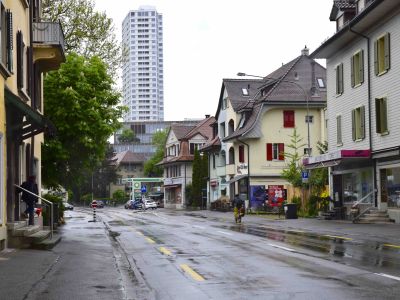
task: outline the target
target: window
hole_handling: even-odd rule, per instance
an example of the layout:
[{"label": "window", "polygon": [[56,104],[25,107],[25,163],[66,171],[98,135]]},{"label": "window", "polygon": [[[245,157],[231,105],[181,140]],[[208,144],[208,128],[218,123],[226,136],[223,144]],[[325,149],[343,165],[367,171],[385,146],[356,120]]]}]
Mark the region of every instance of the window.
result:
[{"label": "window", "polygon": [[313,123],[313,116],[307,115],[305,117],[305,123]]},{"label": "window", "polygon": [[1,62],[7,69],[11,73],[13,70],[13,64],[12,57],[13,44],[12,23],[12,14],[10,10],[6,10],[4,6],[1,4],[0,24],[1,36],[1,50],[0,54]]},{"label": "window", "polygon": [[374,61],[375,73],[377,76],[381,75],[385,73],[389,70],[390,66],[390,34],[386,33],[375,41],[374,44]]},{"label": "window", "polygon": [[351,57],[351,84],[353,88],[362,84],[364,80],[364,51],[360,50]]},{"label": "window", "polygon": [[190,143],[190,154],[193,155],[194,155],[195,149],[199,150],[198,149],[204,144],[193,143]]},{"label": "window", "polygon": [[231,164],[235,164],[235,154],[234,149],[232,146],[229,150],[229,159],[228,163]]},{"label": "window", "polygon": [[317,78],[317,81],[319,88],[326,88],[325,83],[323,79],[324,78]]},{"label": "window", "polygon": [[341,115],[338,115],[336,118],[337,134],[337,144],[340,145],[342,144],[342,119]]},{"label": "window", "polygon": [[245,96],[249,96],[248,89],[246,88],[242,88],[242,95]]},{"label": "window", "polygon": [[267,143],[267,161],[277,160],[282,161],[284,160],[284,144],[282,143]]},{"label": "window", "polygon": [[22,89],[24,86],[24,80],[25,82],[24,75],[24,68],[25,46],[23,40],[23,36],[21,31],[18,31],[17,34],[17,85],[18,89]]},{"label": "window", "polygon": [[309,147],[305,148],[304,149],[304,155],[309,156],[311,156],[312,150],[312,148],[307,148]]},{"label": "window", "polygon": [[220,123],[220,137],[223,138],[225,137],[225,122],[221,122],[223,123]]},{"label": "window", "polygon": [[337,64],[336,71],[336,95],[340,95],[343,94],[344,89],[343,84],[343,63],[342,63],[338,65]]},{"label": "window", "polygon": [[384,98],[377,98],[375,99],[376,113],[376,132],[381,134],[385,134],[388,133],[387,109],[387,98],[383,97]]},{"label": "window", "polygon": [[284,127],[285,128],[294,128],[295,126],[295,118],[294,111],[283,111]]},{"label": "window", "polygon": [[352,110],[352,135],[353,141],[361,140],[365,138],[365,108],[366,107],[362,106]]},{"label": "window", "polygon": [[244,147],[243,145],[239,145],[239,163],[243,163],[245,162],[244,157]]}]

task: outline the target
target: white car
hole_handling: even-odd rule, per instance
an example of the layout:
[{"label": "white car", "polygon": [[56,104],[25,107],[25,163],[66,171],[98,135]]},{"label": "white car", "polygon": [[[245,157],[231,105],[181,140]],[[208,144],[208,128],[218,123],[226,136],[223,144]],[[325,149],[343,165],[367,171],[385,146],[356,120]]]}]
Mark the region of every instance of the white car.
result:
[{"label": "white car", "polygon": [[154,200],[146,198],[147,199],[143,199],[144,208],[147,209],[152,208],[150,209],[155,209],[157,208],[157,204]]}]

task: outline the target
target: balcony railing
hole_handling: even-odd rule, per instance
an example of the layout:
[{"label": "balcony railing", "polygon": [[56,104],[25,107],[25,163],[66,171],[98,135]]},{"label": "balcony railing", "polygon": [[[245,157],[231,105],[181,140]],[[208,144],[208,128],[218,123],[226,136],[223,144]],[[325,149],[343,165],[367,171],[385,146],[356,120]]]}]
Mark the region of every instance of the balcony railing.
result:
[{"label": "balcony railing", "polygon": [[33,42],[35,43],[42,44],[55,45],[55,46],[59,45],[61,48],[63,53],[65,53],[65,40],[63,31],[60,23],[52,22],[33,22]]}]

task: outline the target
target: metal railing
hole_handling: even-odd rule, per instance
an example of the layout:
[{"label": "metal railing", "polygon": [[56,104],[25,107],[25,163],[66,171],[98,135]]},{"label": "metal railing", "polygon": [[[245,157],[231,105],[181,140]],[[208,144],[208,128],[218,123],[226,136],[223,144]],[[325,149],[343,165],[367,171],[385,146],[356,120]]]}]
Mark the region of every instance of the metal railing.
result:
[{"label": "metal railing", "polygon": [[44,201],[44,204],[49,206],[50,208],[50,222],[51,240],[53,237],[53,226],[54,221],[53,210],[53,203],[36,194],[31,192],[32,191],[27,190],[16,184],[13,185],[23,191],[35,196],[39,198],[43,201]]},{"label": "metal railing", "polygon": [[32,27],[33,31],[33,42],[38,43],[56,45],[60,45],[64,53],[65,51],[65,39],[61,24],[62,23],[50,22],[34,22]]},{"label": "metal railing", "polygon": [[362,211],[360,212],[358,206],[364,202],[365,202],[365,199],[368,199],[372,194],[373,196],[374,191],[372,191],[359,200],[354,203],[351,208],[353,210],[357,210],[353,216],[352,217],[352,221],[355,222],[358,220],[369,211],[372,207],[372,206],[373,205],[369,206]]}]

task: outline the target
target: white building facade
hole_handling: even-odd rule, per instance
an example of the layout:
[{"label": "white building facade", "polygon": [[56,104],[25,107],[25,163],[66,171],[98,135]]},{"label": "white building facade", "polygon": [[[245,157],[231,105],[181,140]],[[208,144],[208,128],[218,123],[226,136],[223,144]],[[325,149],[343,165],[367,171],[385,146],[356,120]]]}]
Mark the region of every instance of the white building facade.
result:
[{"label": "white building facade", "polygon": [[123,60],[122,74],[123,90],[123,103],[129,110],[124,117],[124,122],[141,121],[164,121],[164,109],[163,64],[163,21],[162,14],[158,13],[155,7],[149,6],[141,6],[138,10],[130,11],[125,18],[122,24],[122,38]]}]

